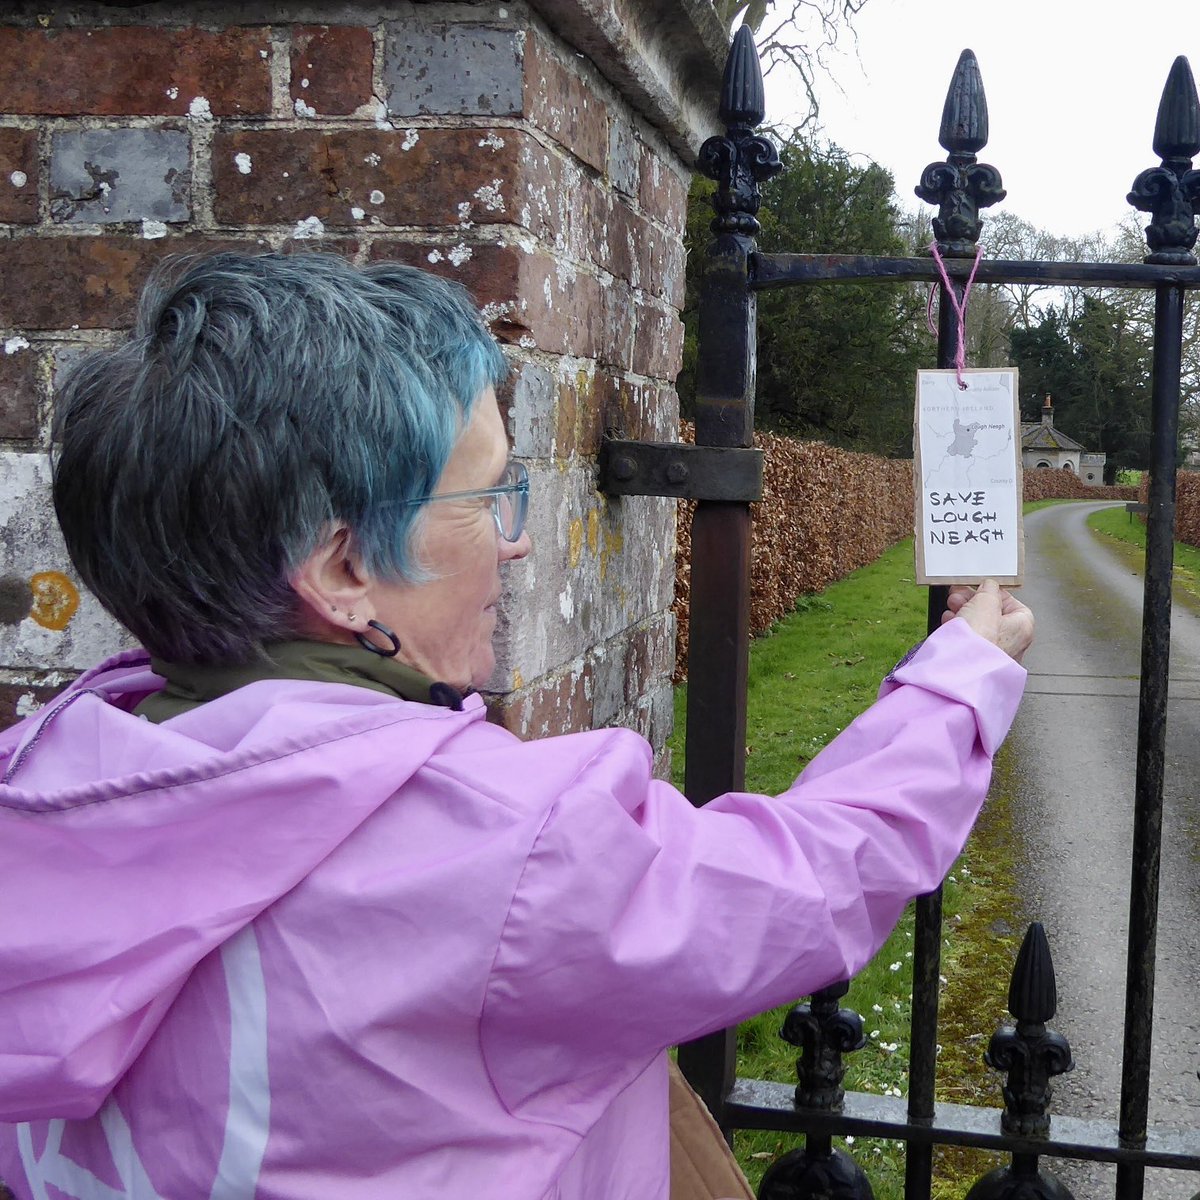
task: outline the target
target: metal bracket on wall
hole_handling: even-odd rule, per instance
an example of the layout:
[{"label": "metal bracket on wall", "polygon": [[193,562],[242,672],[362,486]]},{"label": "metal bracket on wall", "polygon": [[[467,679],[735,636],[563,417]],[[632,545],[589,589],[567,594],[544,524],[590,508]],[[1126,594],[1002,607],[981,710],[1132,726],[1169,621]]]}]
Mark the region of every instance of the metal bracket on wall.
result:
[{"label": "metal bracket on wall", "polygon": [[643,495],[726,502],[752,502],[762,499],[763,477],[763,452],[755,448],[699,446],[686,443],[657,443],[604,439],[599,454],[599,489],[609,495]]}]

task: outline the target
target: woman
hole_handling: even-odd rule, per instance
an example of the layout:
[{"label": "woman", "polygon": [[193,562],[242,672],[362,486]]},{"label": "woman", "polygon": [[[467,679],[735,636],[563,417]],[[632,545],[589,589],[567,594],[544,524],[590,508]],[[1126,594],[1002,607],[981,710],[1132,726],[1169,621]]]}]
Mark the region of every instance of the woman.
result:
[{"label": "woman", "polygon": [[417,1198],[476,1195],[515,1200],[662,1200],[668,1193],[665,1048],[854,973],[880,945],[909,897],[938,883],[966,837],[1023,686],[1019,659],[1033,632],[1027,610],[991,585],[952,601],[957,614],[889,677],[878,703],[831,745],[781,798],[731,794],[698,811],[652,773],[649,746],[628,730],[604,730],[527,743],[488,723],[476,688],[489,677],[501,566],[527,555],[525,472],[511,465],[494,392],[505,363],[460,290],[412,269],[381,265],[360,271],[335,258],[218,255],[151,282],[127,344],[87,359],[65,387],[57,417],[56,506],[72,558],[85,582],[146,647],[96,667],[48,708],[0,737],[0,879],[0,1172],[19,1197]]}]

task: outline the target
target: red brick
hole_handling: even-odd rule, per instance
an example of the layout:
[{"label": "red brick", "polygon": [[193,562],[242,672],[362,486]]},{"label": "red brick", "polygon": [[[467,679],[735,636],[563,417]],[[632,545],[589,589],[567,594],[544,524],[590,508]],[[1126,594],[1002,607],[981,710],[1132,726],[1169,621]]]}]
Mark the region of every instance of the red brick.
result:
[{"label": "red brick", "polygon": [[635,630],[631,635],[627,644],[623,677],[625,684],[625,702],[633,706],[646,696],[653,684],[669,676],[674,664],[675,652],[672,620],[666,615],[659,618],[654,624]]},{"label": "red brick", "polygon": [[674,313],[668,314],[645,305],[638,305],[636,312],[636,329],[632,367],[633,373],[663,380],[674,380],[682,366],[683,324]]},{"label": "red brick", "polygon": [[[371,261],[394,261],[417,267],[462,284],[481,308],[493,306],[507,310],[513,306],[519,290],[521,252],[516,247],[494,244],[472,246],[469,258],[457,265],[445,256],[448,247],[417,243],[379,240],[372,245],[370,255]],[[522,335],[531,335],[531,330],[519,320],[505,318],[498,331],[492,321],[493,331],[503,342],[517,342]]]},{"label": "red brick", "polygon": [[0,293],[0,326],[30,329],[64,329],[77,324],[80,328],[122,328],[131,324],[138,295],[152,264],[168,254],[194,254],[230,249],[258,252],[264,248],[257,243],[187,237],[172,237],[150,240],[132,237],[25,237],[0,240],[0,277],[10,282]]},{"label": "red brick", "polygon": [[371,30],[361,26],[302,26],[293,29],[291,56],[291,98],[301,100],[321,114],[345,115],[351,113],[372,99],[373,40]]},{"label": "red brick", "polygon": [[[468,204],[467,221],[476,224],[512,222],[518,175],[519,136],[510,138],[503,149],[481,160],[480,130],[423,129],[407,151],[402,149],[408,135],[397,130],[272,130],[217,132],[212,146],[217,220],[232,224],[280,224],[317,216],[327,225],[368,228],[372,217],[387,225],[453,226],[462,223],[461,205]],[[234,161],[238,153],[250,156],[250,173],[242,174]],[[350,211],[361,208],[366,218],[358,222]]]},{"label": "red brick", "polygon": [[686,294],[686,252],[682,238],[671,234],[663,233],[665,245],[661,261],[663,273],[660,292],[655,293],[674,309],[681,311],[684,307]]},{"label": "red brick", "polygon": [[44,29],[0,28],[0,62],[22,66],[0,72],[0,112],[54,115],[96,114],[100,115],[187,114],[194,98],[203,97],[214,115],[268,114],[270,107],[269,39],[265,27],[233,28],[214,33],[195,28],[170,29],[129,26],[124,27]]},{"label": "red brick", "polygon": [[379,241],[371,249],[371,259],[403,261],[463,283],[484,310],[493,333],[499,340],[529,349],[536,348],[553,353],[594,357],[598,351],[602,321],[601,289],[594,278],[583,273],[564,274],[558,261],[508,245],[486,244],[471,246],[471,256],[457,265],[446,256],[446,248],[402,242]]},{"label": "red brick", "polygon": [[566,272],[559,261],[539,255],[523,255],[520,294],[528,306],[525,310],[538,348],[549,352],[589,358],[595,357],[601,344],[603,317],[602,289],[595,278],[583,272]]},{"label": "red brick", "polygon": [[1,684],[0,689],[0,729],[7,728],[24,718],[17,714],[18,704],[23,709],[32,705],[39,708],[45,705],[61,691],[61,687],[29,686],[17,684]]},{"label": "red brick", "polygon": [[681,308],[684,300],[685,278],[684,270],[685,254],[681,239],[640,218],[637,232],[638,272],[637,283],[645,293],[670,304],[677,309]]},{"label": "red brick", "polygon": [[597,414],[596,423],[601,431],[611,431],[619,438],[642,441],[661,441],[657,406],[664,401],[659,388],[653,383],[632,381],[623,377],[598,372],[594,386],[593,404]]},{"label": "red brick", "polygon": [[575,377],[560,380],[555,405],[555,446],[558,457],[596,454],[605,428],[605,413],[599,398],[599,379],[580,369]]},{"label": "red brick", "polygon": [[642,208],[647,214],[681,236],[686,222],[687,184],[667,164],[661,157],[648,148],[643,148],[639,192],[639,201]]},{"label": "red brick", "polygon": [[526,44],[525,69],[526,108],[529,119],[572,154],[598,171],[606,170],[609,143],[607,114],[603,102],[587,83],[565,65],[532,31]]},{"label": "red brick", "polygon": [[592,728],[593,706],[591,697],[593,668],[590,661],[580,669],[568,671],[558,676],[540,680],[529,687],[505,696],[491,706],[488,719],[522,736],[541,737],[586,730]]},{"label": "red brick", "polygon": [[597,356],[599,361],[607,365],[628,370],[633,366],[636,337],[636,301],[629,285],[618,281],[605,288],[602,299],[602,334]]},{"label": "red brick", "polygon": [[40,390],[36,355],[30,348],[21,349],[9,354],[0,347],[0,438],[30,440],[37,436],[37,409]]},{"label": "red brick", "polygon": [[[36,131],[12,128],[0,128],[0,221],[16,223],[36,223],[38,219],[37,208],[38,164]],[[25,181],[20,183],[22,175]]]},{"label": "red brick", "polygon": [[605,225],[605,236],[603,240],[603,266],[617,278],[627,283],[634,283],[638,260],[637,249],[639,226],[648,226],[648,222],[634,213],[630,206],[618,197],[611,205]]}]

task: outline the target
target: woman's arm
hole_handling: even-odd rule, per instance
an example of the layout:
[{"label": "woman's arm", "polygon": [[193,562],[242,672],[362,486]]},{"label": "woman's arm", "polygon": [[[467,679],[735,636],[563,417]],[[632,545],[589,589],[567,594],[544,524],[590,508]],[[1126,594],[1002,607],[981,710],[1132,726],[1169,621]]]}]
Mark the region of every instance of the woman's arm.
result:
[{"label": "woman's arm", "polygon": [[[651,779],[648,746],[624,731],[611,731],[553,806],[530,853],[502,936],[484,1007],[483,1046],[504,1102],[550,1119],[593,1072],[626,1072],[666,1046],[704,1034],[853,974],[876,952],[911,897],[938,885],[961,848],[987,792],[992,759],[1015,713],[1026,673],[964,620],[953,620],[930,637],[885,683],[878,701],[818,756],[781,797],[730,793],[697,810],[670,785]],[[1001,603],[985,595],[981,608]]]}]

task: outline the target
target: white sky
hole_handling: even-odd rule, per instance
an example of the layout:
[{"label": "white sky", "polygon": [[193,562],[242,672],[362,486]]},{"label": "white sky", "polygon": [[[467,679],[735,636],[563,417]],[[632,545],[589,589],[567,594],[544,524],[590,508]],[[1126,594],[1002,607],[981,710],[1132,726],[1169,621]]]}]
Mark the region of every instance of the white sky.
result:
[{"label": "white sky", "polygon": [[[1153,127],[1162,90],[1175,55],[1188,55],[1194,72],[1200,71],[1200,2],[1196,0],[998,0],[869,0],[853,22],[858,42],[845,30],[816,82],[824,135],[848,151],[868,156],[893,171],[900,203],[910,210],[923,205],[912,193],[926,164],[946,157],[936,138],[944,99],[960,50],[970,47],[978,59],[988,104],[991,139],[978,158],[999,168],[1008,196],[985,214],[1004,208],[1050,233],[1075,236],[1111,226],[1132,210],[1124,199],[1137,173],[1160,162],[1152,150]],[[777,68],[766,76],[768,122],[796,121],[808,108],[803,92]]]}]

